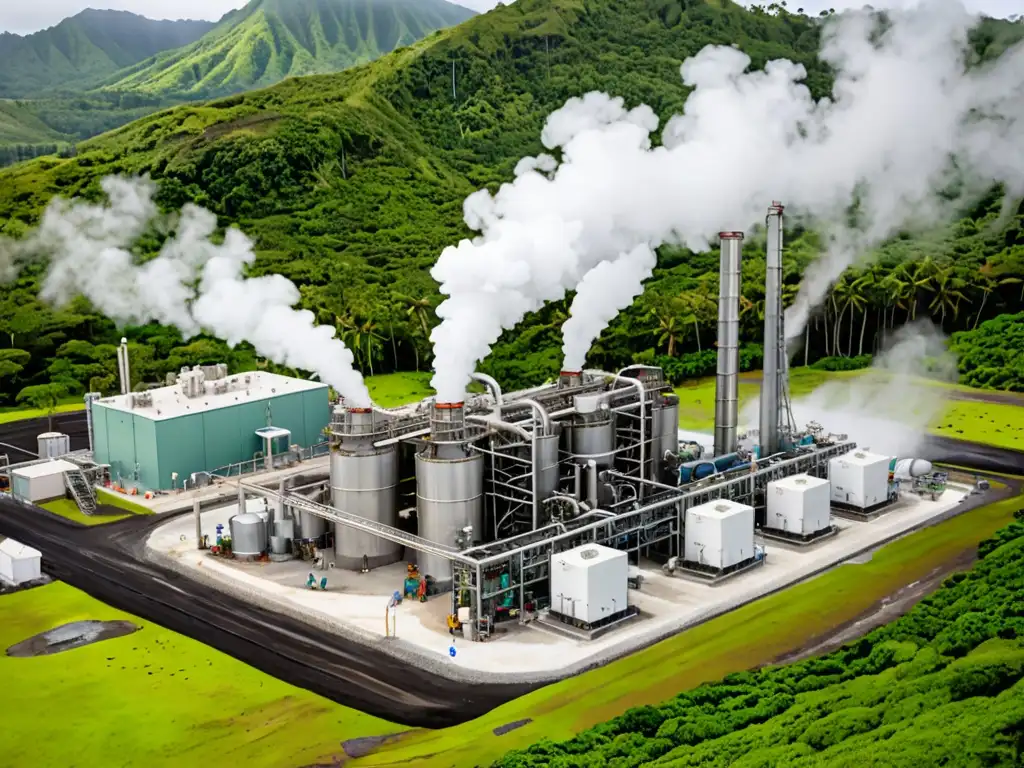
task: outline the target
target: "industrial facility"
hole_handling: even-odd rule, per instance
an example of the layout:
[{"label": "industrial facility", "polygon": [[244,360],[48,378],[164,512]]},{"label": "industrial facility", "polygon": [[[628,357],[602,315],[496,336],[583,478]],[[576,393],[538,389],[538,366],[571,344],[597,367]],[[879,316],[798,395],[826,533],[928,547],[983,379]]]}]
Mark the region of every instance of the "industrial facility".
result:
[{"label": "industrial facility", "polygon": [[[260,372],[229,375],[222,365],[182,370],[174,386],[128,392],[127,349],[123,344],[121,395],[88,398],[92,452],[62,455],[52,435],[40,446],[40,459],[9,470],[18,496],[30,502],[60,491],[58,476],[88,514],[81,478],[148,489],[161,497],[190,493],[196,531],[189,548],[242,565],[250,561],[298,565],[312,589],[327,589],[328,577],[317,570],[368,575],[379,569],[396,575],[388,611],[404,596],[443,605],[448,632],[475,641],[488,640],[504,627],[539,620],[587,641],[637,619],[636,592],[646,578],[638,569],[658,563],[656,577],[727,591],[741,573],[761,573],[768,559],[765,541],[808,552],[845,536],[832,514],[870,521],[900,499],[901,482],[920,495],[941,496],[946,480],[924,460],[874,455],[815,423],[797,430],[790,407],[781,293],[783,207],[776,202],[768,209],[764,371],[758,428],[741,431],[738,421],[739,322],[743,232],[722,232],[714,445],[679,437],[679,401],[659,368],[637,364],[618,371],[568,370],[546,385],[507,393],[488,375],[473,374],[486,391],[449,403],[432,398],[398,408],[329,406],[326,385]],[[237,497],[231,518],[205,528],[201,501]],[[166,549],[187,538],[175,527]]]}]

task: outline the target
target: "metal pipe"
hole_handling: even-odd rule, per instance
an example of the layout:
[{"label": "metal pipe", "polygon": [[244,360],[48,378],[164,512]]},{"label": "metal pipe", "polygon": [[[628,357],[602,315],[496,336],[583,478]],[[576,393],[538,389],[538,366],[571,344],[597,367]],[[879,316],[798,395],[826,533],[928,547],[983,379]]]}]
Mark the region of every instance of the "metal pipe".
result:
[{"label": "metal pipe", "polygon": [[545,408],[536,400],[524,398],[513,402],[503,402],[498,405],[497,410],[500,413],[522,405],[530,406],[534,412],[534,418],[540,420],[543,428],[542,434],[547,435],[552,434],[552,424],[550,416]]},{"label": "metal pipe", "polygon": [[598,490],[598,468],[595,460],[592,459],[587,461],[588,471],[588,491],[587,496],[588,504],[593,508],[597,506]]},{"label": "metal pipe", "polygon": [[575,499],[580,500],[582,493],[582,466],[577,463],[573,463],[574,471],[574,493]]},{"label": "metal pipe", "polygon": [[738,411],[739,323],[743,232],[719,232],[721,246],[718,327],[718,339],[714,440],[714,450],[716,455],[735,451],[738,443]]},{"label": "metal pipe", "polygon": [[784,353],[784,343],[781,339],[781,295],[782,289],[783,205],[774,201],[768,210],[767,223],[766,281],[765,288],[763,379],[760,394],[760,426],[759,433],[760,451],[764,456],[780,451],[780,434],[779,425],[781,386],[780,378],[784,373],[785,368],[780,359]]},{"label": "metal pipe", "polygon": [[[644,484],[664,490],[670,491],[681,494],[682,492],[679,487],[672,486],[640,477],[639,482]],[[607,470],[607,474],[612,477],[634,482],[638,479],[614,470]]]},{"label": "metal pipe", "polygon": [[[646,432],[645,428],[646,414],[646,391],[642,382],[638,379],[622,376],[618,374],[611,374],[597,370],[589,370],[584,373],[596,376],[613,376],[613,382],[624,381],[633,386],[637,389],[640,406],[640,433],[639,440],[640,463],[639,475],[643,475],[645,464],[645,454]],[[640,498],[644,497],[643,496],[641,485]]]},{"label": "metal pipe", "polygon": [[496,408],[500,409],[503,403],[502,391],[497,381],[492,377],[486,374],[478,372],[470,373],[470,378],[484,384],[491,392],[494,398]]},{"label": "metal pipe", "polygon": [[533,435],[528,431],[518,425],[508,422],[503,421],[493,416],[472,415],[466,417],[465,421],[492,427],[500,430],[504,430],[514,434],[526,441],[532,442]]},{"label": "metal pipe", "polygon": [[195,498],[192,505],[194,517],[197,542],[197,549],[203,549],[203,542],[201,518],[201,504],[199,499]]},{"label": "metal pipe", "polygon": [[92,409],[94,402],[102,397],[101,393],[91,392],[85,395],[86,412],[87,422],[88,444],[90,453],[94,453],[94,429]]},{"label": "metal pipe", "polygon": [[128,394],[130,387],[128,372],[127,349],[127,339],[123,336],[117,351],[117,356],[119,376],[120,393],[124,395]]}]

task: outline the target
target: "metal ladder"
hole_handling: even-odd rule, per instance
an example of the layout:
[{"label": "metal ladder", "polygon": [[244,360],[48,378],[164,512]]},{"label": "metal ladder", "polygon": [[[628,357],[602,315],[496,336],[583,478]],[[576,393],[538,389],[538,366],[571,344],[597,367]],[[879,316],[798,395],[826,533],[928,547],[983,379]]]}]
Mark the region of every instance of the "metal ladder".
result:
[{"label": "metal ladder", "polygon": [[95,492],[80,469],[68,470],[64,473],[66,486],[79,509],[84,515],[91,515],[97,510],[97,504]]}]

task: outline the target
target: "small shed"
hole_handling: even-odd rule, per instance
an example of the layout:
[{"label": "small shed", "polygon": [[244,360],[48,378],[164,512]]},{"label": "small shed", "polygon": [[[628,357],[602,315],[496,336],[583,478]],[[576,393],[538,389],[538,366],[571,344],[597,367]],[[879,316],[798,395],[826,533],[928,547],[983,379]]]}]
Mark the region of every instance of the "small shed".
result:
[{"label": "small shed", "polygon": [[14,585],[18,585],[41,578],[41,553],[34,549],[9,538],[0,542],[0,580]]},{"label": "small shed", "polygon": [[56,459],[11,470],[11,493],[16,498],[29,503],[37,503],[63,497],[65,493],[64,472],[80,469],[76,464],[60,459]]}]

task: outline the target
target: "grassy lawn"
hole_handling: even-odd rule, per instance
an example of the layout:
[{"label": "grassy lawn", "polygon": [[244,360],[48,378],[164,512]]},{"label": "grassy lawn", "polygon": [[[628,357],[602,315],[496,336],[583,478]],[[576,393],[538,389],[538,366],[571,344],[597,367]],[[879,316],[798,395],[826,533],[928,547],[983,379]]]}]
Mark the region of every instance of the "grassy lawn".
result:
[{"label": "grassy lawn", "polygon": [[[25,408],[18,406],[0,408],[0,424],[26,419],[43,418],[47,416],[46,411],[39,409]],[[60,413],[84,410],[85,406],[82,397],[70,397],[64,399],[54,412]]]},{"label": "grassy lawn", "polygon": [[97,499],[99,503],[114,506],[125,510],[125,514],[119,515],[107,515],[87,516],[80,511],[74,501],[66,498],[58,499],[40,504],[44,509],[76,522],[90,526],[108,523],[124,519],[134,514],[152,515],[152,511],[143,506],[130,501],[121,494],[97,489]]},{"label": "grassy lawn", "polygon": [[[943,414],[933,422],[930,430],[933,434],[1024,451],[1024,407],[1003,403],[990,403],[962,400],[950,400],[945,403]],[[706,378],[687,383],[675,390],[680,398],[680,425],[686,429],[709,431],[713,429],[714,419],[715,379]],[[857,378],[861,371],[835,373],[798,368],[791,371],[790,382],[791,394],[794,399],[807,395],[826,383]],[[759,389],[759,374],[741,374],[739,385],[740,409],[757,397]],[[984,392],[955,385],[944,385],[938,382],[929,382],[929,386],[944,387],[966,392]]]},{"label": "grassy lawn", "polygon": [[408,372],[371,376],[365,378],[371,397],[377,405],[384,407],[394,407],[425,398],[435,394],[429,384],[433,372]]},{"label": "grassy lawn", "polygon": [[200,643],[115,610],[62,583],[0,597],[0,651],[33,635],[76,620],[129,620],[143,627],[134,634],[35,659],[0,656],[0,678],[14,697],[5,709],[0,734],[0,751],[6,766],[97,766],[126,765],[176,768],[183,765],[273,767],[331,763],[330,756],[341,754],[340,741],[358,736],[377,735],[397,730],[394,725],[346,708],[277,680]]},{"label": "grassy lawn", "polygon": [[[968,512],[945,523],[919,531],[881,548],[868,563],[842,565],[820,576],[732,612],[606,666],[554,684],[505,705],[463,726],[431,732],[416,732],[368,757],[352,762],[353,766],[428,766],[440,768],[485,765],[510,750],[525,747],[545,737],[560,741],[635,706],[660,703],[680,692],[731,673],[765,664],[864,612],[883,597],[920,578],[980,542],[1009,522],[1022,501],[1018,497]],[[534,722],[498,737],[493,734],[494,727],[530,717]]]}]

